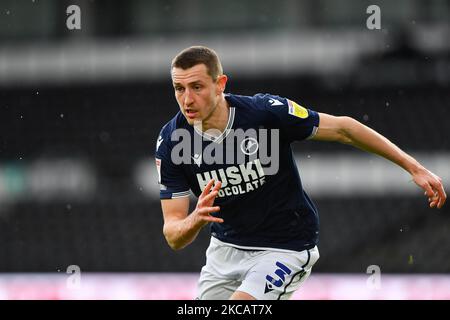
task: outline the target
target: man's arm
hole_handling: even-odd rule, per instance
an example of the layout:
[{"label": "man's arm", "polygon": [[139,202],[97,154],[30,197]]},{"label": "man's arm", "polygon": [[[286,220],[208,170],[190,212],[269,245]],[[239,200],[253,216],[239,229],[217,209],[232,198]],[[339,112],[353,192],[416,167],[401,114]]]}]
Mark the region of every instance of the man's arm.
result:
[{"label": "man's arm", "polygon": [[430,203],[430,207],[442,208],[446,200],[446,195],[443,187],[441,178],[431,172],[424,167],[416,160],[380,134],[352,118],[348,117],[337,117],[322,113],[319,113],[319,127],[316,135],[312,138],[313,140],[336,141],[341,143],[348,144],[361,149],[381,156],[395,163],[400,166],[411,174],[414,181],[417,185],[424,189]]},{"label": "man's arm", "polygon": [[192,213],[188,215],[189,207],[189,197],[173,199],[165,199],[161,200],[161,204],[164,218],[164,222],[163,233],[170,247],[175,250],[181,249],[194,241],[202,227],[211,222],[223,223],[223,219],[211,216],[210,213],[219,211],[220,207],[213,205],[215,199],[221,186],[219,181],[213,189],[214,180],[211,180],[204,189],[198,200],[196,208]]}]

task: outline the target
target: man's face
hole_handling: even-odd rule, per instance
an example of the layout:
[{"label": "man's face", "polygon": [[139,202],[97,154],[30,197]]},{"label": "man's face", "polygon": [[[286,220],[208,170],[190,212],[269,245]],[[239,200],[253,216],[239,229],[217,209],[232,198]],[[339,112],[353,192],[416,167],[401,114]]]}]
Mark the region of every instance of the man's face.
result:
[{"label": "man's face", "polygon": [[180,68],[172,68],[172,80],[176,99],[180,107],[180,109],[190,125],[192,125],[196,122],[200,121],[204,121],[210,117],[217,105],[223,91],[221,83],[224,76],[220,76],[218,80],[214,81],[208,73],[206,65],[202,64],[198,64],[188,69],[184,70]]}]

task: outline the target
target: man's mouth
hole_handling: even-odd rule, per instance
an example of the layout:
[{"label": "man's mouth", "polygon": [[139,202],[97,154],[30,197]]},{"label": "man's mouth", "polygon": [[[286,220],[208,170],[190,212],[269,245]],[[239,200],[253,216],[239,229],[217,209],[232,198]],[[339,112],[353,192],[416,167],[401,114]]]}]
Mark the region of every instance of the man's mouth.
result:
[{"label": "man's mouth", "polygon": [[191,119],[195,118],[197,114],[197,111],[191,110],[192,109],[187,109],[185,112],[187,117]]}]

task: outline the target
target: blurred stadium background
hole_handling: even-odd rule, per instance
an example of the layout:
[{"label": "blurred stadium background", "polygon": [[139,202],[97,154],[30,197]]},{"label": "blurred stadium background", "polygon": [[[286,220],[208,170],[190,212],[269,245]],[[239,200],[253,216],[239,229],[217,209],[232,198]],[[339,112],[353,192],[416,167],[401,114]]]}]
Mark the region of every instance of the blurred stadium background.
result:
[{"label": "blurred stadium background", "polygon": [[[193,244],[179,252],[171,252],[162,235],[162,221],[153,155],[159,129],[178,111],[170,83],[169,67],[172,57],[184,47],[197,44],[209,45],[218,52],[229,77],[228,91],[241,94],[268,92],[290,98],[317,111],[351,116],[375,129],[415,156],[443,179],[448,190],[450,178],[450,145],[448,124],[450,117],[450,0],[360,1],[307,0],[225,1],[191,0],[68,1],[52,0],[0,0],[0,299],[191,299],[195,297],[195,282],[204,261],[209,234],[205,229]],[[296,157],[305,187],[317,204],[321,220],[320,258],[310,279],[294,298],[302,299],[450,299],[450,226],[449,205],[440,210],[430,210],[421,191],[400,168],[380,158],[334,143],[304,142],[295,145]],[[368,6],[374,4],[381,8],[381,30],[369,30],[366,25]],[[68,30],[66,8],[74,4],[81,8],[81,30]],[[367,268],[372,265],[380,266],[381,274],[380,288],[370,287]],[[77,266],[81,271],[80,287],[75,282],[69,266]]]}]

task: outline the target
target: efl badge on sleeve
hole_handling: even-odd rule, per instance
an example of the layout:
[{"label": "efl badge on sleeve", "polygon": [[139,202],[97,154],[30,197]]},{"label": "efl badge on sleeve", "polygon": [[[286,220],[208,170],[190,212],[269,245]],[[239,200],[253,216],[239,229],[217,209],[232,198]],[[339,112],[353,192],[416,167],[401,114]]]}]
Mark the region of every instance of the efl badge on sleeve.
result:
[{"label": "efl badge on sleeve", "polygon": [[309,116],[308,111],[308,110],[295,102],[288,99],[287,98],[289,110],[289,114],[290,114],[297,117],[302,119],[306,119]]}]

